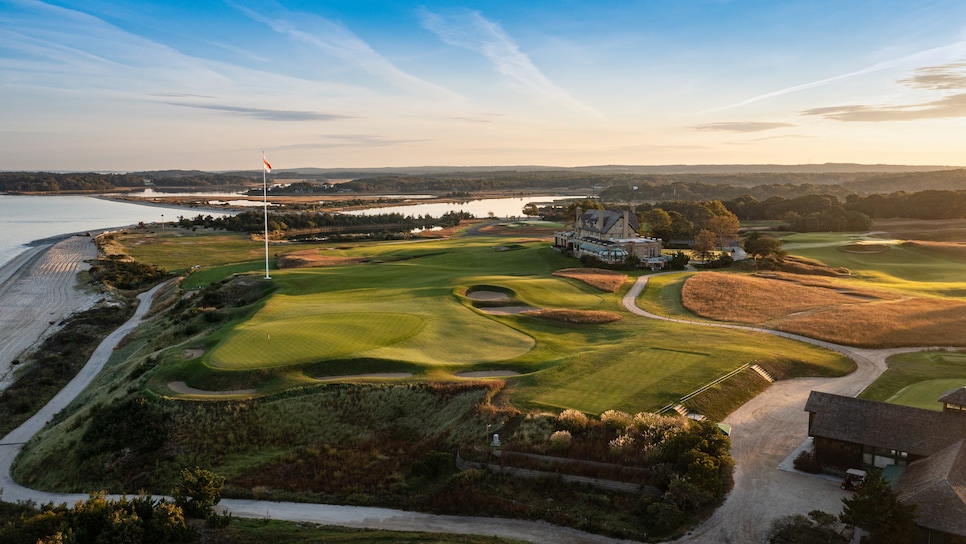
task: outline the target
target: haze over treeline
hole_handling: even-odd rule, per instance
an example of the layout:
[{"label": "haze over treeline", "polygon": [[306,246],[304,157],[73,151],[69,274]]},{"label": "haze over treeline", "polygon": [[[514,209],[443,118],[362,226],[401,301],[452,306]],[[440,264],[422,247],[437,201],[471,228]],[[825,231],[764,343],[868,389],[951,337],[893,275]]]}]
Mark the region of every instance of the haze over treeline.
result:
[{"label": "haze over treeline", "polygon": [[[290,183],[294,181],[314,181],[321,185],[331,180],[352,180],[335,186],[319,187],[312,192],[345,191],[368,193],[519,191],[588,190],[610,199],[639,200],[667,200],[733,199],[748,194],[760,198],[776,195],[831,194],[844,198],[848,195],[927,190],[955,190],[966,185],[966,170],[947,166],[843,165],[788,165],[609,166],[568,168],[526,166],[504,167],[440,167],[353,169],[329,169],[307,168],[276,171],[269,175],[273,183]],[[149,187],[243,187],[261,181],[261,171],[215,172],[166,170],[122,173],[0,172],[0,191],[14,193],[90,191],[97,192]]]}]

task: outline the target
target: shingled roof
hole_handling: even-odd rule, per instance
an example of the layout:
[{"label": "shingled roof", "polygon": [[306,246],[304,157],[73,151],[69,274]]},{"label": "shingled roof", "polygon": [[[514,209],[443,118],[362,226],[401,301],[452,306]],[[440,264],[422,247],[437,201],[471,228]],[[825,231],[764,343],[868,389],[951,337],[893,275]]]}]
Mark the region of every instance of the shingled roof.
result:
[{"label": "shingled roof", "polygon": [[869,446],[905,451],[912,455],[924,457],[934,454],[966,436],[966,414],[927,410],[813,391],[805,404],[805,411],[810,412],[809,435]]},{"label": "shingled roof", "polygon": [[916,504],[917,524],[923,527],[966,537],[966,440],[960,440],[954,444],[929,457],[910,464],[905,470],[896,485],[899,501]]},{"label": "shingled roof", "polygon": [[939,402],[958,405],[962,406],[966,406],[966,387],[961,387],[946,392],[940,397]]},{"label": "shingled roof", "polygon": [[[617,224],[623,217],[623,213],[609,210],[598,210],[597,209],[584,211],[580,216],[580,220],[582,225],[582,230],[598,233],[601,238]],[[628,213],[628,224],[632,232],[636,234],[640,228],[636,213]],[[601,214],[603,214],[604,223],[603,228],[599,228],[598,224]]]}]

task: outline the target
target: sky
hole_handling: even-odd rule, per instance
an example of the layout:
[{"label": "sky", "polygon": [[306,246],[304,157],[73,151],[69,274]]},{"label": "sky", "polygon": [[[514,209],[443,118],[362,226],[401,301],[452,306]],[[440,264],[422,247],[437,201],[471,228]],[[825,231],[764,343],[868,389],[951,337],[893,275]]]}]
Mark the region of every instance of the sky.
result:
[{"label": "sky", "polygon": [[245,0],[0,0],[0,170],[115,171],[174,169],[237,170],[260,168],[262,151],[276,169],[424,166],[751,164],[863,163],[868,164],[966,165],[966,5],[962,0],[686,0],[588,1],[566,0],[481,1]]}]

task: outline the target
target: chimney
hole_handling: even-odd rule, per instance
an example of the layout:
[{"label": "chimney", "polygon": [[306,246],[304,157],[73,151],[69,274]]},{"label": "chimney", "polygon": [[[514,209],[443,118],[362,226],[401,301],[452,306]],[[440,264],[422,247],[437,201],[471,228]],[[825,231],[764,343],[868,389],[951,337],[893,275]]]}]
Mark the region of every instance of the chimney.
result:
[{"label": "chimney", "polygon": [[624,210],[623,215],[622,239],[627,239],[630,237],[629,214],[629,210]]},{"label": "chimney", "polygon": [[598,210],[599,214],[598,213],[597,230],[603,234],[604,228],[604,210]]}]

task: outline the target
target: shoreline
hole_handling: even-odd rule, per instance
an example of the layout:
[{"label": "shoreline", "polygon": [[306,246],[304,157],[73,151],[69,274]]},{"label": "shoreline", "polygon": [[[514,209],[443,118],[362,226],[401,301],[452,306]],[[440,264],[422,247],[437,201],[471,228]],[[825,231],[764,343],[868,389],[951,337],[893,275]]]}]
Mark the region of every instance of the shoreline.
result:
[{"label": "shoreline", "polygon": [[77,273],[90,268],[88,261],[97,257],[97,249],[90,236],[65,236],[57,243],[39,241],[7,262],[0,266],[0,335],[0,391],[6,388],[12,379],[19,357],[37,346],[71,314],[95,305],[102,296],[82,289],[77,283]]}]

